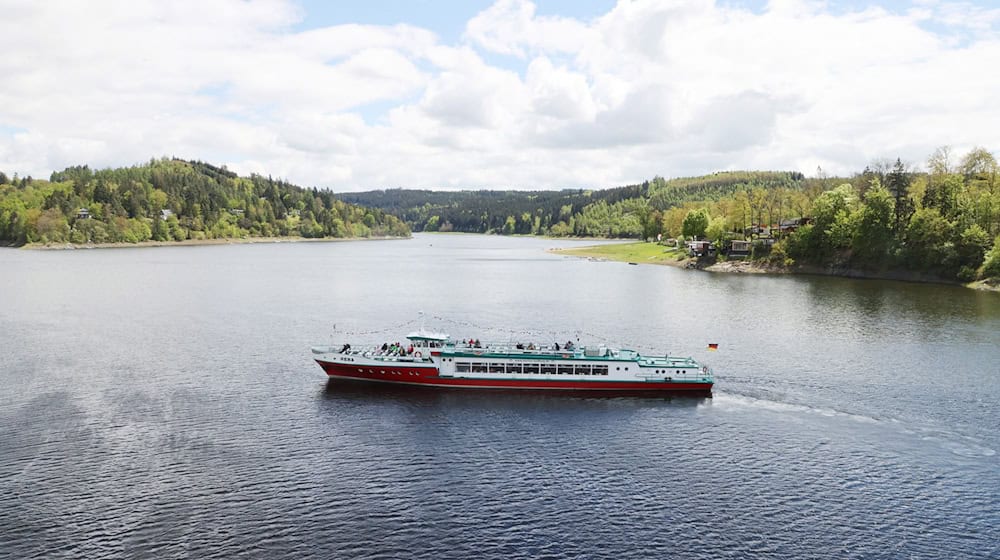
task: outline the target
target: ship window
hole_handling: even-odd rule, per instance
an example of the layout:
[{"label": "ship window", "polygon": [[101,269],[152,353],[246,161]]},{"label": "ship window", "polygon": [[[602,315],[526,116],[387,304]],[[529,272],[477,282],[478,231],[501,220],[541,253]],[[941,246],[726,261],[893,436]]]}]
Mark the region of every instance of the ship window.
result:
[{"label": "ship window", "polygon": [[587,365],[575,365],[575,373],[578,375],[591,375],[591,366]]},{"label": "ship window", "polygon": [[557,374],[557,369],[555,365],[556,364],[546,363],[542,364],[540,370],[542,374],[552,375]]},{"label": "ship window", "polygon": [[470,372],[470,363],[468,362],[457,362],[456,365],[456,371],[459,372]]},{"label": "ship window", "polygon": [[478,362],[473,362],[471,365],[471,371],[477,373],[483,373],[487,372],[486,364]]},{"label": "ship window", "polygon": [[593,365],[593,375],[608,375],[608,366],[604,365]]},{"label": "ship window", "polygon": [[539,363],[528,363],[524,365],[523,370],[525,374],[539,374]]},{"label": "ship window", "polygon": [[519,363],[508,363],[506,367],[506,372],[509,373],[519,374],[522,373],[522,365]]},{"label": "ship window", "polygon": [[489,363],[489,373],[504,373],[505,370],[504,363]]},{"label": "ship window", "polygon": [[573,370],[573,365],[569,364],[563,365],[562,364],[558,366],[558,373],[561,375],[573,375],[574,371]]}]

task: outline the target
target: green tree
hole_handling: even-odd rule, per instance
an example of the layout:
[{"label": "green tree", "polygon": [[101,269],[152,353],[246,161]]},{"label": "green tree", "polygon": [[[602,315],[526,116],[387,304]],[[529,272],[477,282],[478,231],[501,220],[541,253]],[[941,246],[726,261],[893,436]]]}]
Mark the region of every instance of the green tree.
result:
[{"label": "green tree", "polygon": [[48,242],[60,243],[68,241],[70,234],[70,229],[66,218],[58,208],[51,208],[41,213],[37,218],[36,227],[37,235],[41,242],[50,243]]},{"label": "green tree", "polygon": [[952,225],[934,208],[925,208],[914,212],[906,231],[906,245],[905,254],[907,267],[911,269],[933,271],[945,274],[955,274],[958,255],[954,245],[950,240]]},{"label": "green tree", "polygon": [[708,212],[703,209],[688,212],[682,224],[682,235],[689,238],[704,237],[710,220]]},{"label": "green tree", "polygon": [[963,189],[963,180],[960,175],[952,174],[932,176],[922,199],[923,206],[930,206],[938,208],[943,216],[954,219],[959,211],[959,194]]},{"label": "green tree", "polygon": [[994,239],[992,248],[985,256],[981,277],[985,278],[996,278],[1000,279],[1000,236],[998,236]]},{"label": "green tree", "polygon": [[803,258],[817,262],[823,262],[833,256],[836,251],[849,248],[854,237],[854,210],[858,202],[853,186],[849,184],[843,184],[830,191],[823,192],[814,202],[812,208],[813,221],[810,228],[800,228],[801,233],[793,244],[804,243],[804,251],[795,255],[791,249],[789,253],[798,258]]},{"label": "green tree", "polygon": [[894,202],[889,190],[877,185],[865,192],[865,203],[861,209],[857,227],[852,242],[855,255],[860,261],[869,264],[875,264],[883,261],[888,254],[893,240]]},{"label": "green tree", "polygon": [[1000,167],[992,154],[983,148],[977,147],[970,151],[961,161],[960,168],[969,189],[967,195],[971,201],[970,205],[978,217],[978,221],[991,235],[997,232],[998,227],[994,214],[994,208],[997,203],[997,177],[1000,172]]},{"label": "green tree", "polygon": [[727,222],[725,218],[719,217],[711,219],[705,230],[705,237],[714,243],[717,248],[721,249],[727,233]]},{"label": "green tree", "polygon": [[899,158],[897,158],[896,162],[886,177],[886,187],[891,194],[895,201],[894,208],[895,212],[894,231],[899,232],[914,210],[913,205],[909,198],[909,189],[912,179]]},{"label": "green tree", "polygon": [[434,215],[428,220],[424,227],[424,231],[435,232],[439,230],[440,224],[440,216]]},{"label": "green tree", "polygon": [[502,235],[511,235],[515,232],[516,224],[515,218],[512,216],[507,216],[504,224],[502,230]]},{"label": "green tree", "polygon": [[151,238],[156,241],[165,241],[169,239],[169,231],[161,216],[157,215],[152,218]]},{"label": "green tree", "polygon": [[956,250],[958,254],[959,265],[964,272],[962,280],[971,280],[974,276],[974,272],[984,261],[985,255],[990,246],[989,234],[978,224],[972,224],[961,233],[956,244]]}]

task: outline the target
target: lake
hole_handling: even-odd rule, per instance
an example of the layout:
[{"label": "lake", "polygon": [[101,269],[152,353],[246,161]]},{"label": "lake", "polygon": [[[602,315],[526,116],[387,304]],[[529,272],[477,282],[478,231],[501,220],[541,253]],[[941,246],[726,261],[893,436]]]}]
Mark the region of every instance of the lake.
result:
[{"label": "lake", "polygon": [[[591,244],[578,241],[440,234],[388,241],[259,244],[62,251],[0,250],[0,557],[11,558],[784,558],[999,558],[1000,541],[1000,295],[947,286],[803,276],[744,276],[586,260],[546,253],[547,248]],[[717,379],[713,397],[587,397],[532,393],[415,390],[328,382],[308,347],[342,341],[393,342],[420,326],[421,311],[427,326],[464,339],[600,342],[693,357],[713,365]]]}]

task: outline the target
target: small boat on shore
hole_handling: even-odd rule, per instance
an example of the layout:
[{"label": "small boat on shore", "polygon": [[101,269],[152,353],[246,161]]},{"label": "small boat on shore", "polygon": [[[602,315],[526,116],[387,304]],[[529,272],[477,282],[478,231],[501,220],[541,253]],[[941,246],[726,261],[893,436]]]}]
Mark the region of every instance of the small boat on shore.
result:
[{"label": "small boat on shore", "polygon": [[382,345],[375,347],[357,347],[347,344],[336,347],[312,347],[315,360],[331,378],[359,381],[437,387],[480,389],[516,389],[627,392],[647,393],[652,392],[710,394],[714,381],[713,370],[689,357],[657,356],[643,355],[636,351],[605,346],[576,346],[570,342],[566,344],[481,343],[477,340],[452,341],[448,334],[419,330],[406,335],[407,344]]}]

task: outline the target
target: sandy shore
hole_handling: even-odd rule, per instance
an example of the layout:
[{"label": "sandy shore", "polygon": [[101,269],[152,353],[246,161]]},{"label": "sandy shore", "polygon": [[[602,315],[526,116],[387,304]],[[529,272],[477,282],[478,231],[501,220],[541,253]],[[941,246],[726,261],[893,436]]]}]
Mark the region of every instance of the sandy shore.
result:
[{"label": "sandy shore", "polygon": [[403,237],[338,238],[272,237],[246,237],[248,238],[216,239],[173,241],[147,241],[135,243],[92,243],[82,244],[64,243],[52,244],[32,243],[22,246],[23,249],[36,250],[64,250],[87,249],[128,248],[178,246],[192,246],[265,243],[336,242],[407,239]]}]

